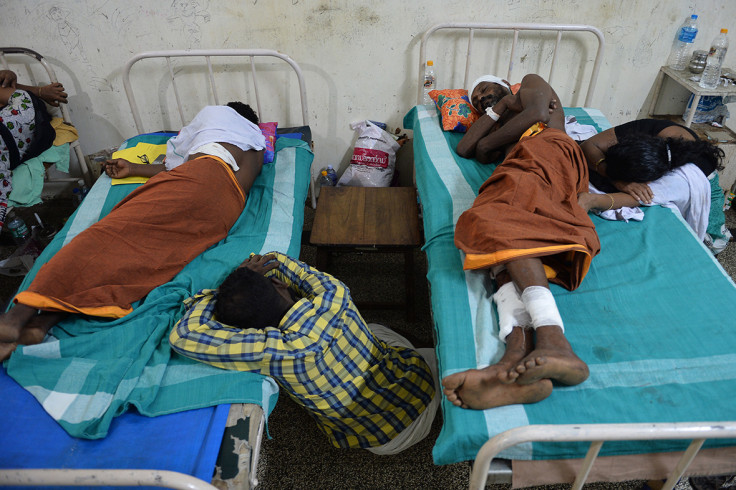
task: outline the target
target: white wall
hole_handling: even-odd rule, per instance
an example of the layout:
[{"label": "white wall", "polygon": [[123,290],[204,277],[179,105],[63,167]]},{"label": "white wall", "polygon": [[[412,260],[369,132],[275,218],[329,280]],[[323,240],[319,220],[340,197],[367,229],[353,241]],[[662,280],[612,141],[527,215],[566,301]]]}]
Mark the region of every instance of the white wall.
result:
[{"label": "white wall", "polygon": [[[419,65],[419,39],[428,26],[447,21],[525,22],[590,24],[602,29],[606,39],[606,53],[592,107],[600,108],[614,125],[641,116],[648,107],[655,78],[669,51],[676,30],[689,13],[698,13],[700,29],[694,48],[706,49],[721,27],[729,28],[736,37],[736,0],[589,0],[397,1],[295,0],[176,0],[172,1],[130,0],[72,0],[38,1],[0,0],[0,45],[30,47],[46,56],[70,95],[69,104],[85,154],[109,147],[136,133],[123,90],[121,73],[126,61],[136,52],[162,49],[221,48],[271,48],[286,53],[299,63],[305,73],[317,168],[329,164],[346,166],[355,140],[348,123],[364,118],[384,121],[394,128],[401,126],[404,114],[415,104]],[[179,127],[178,115],[173,114],[167,84],[159,75],[141,71],[134,73],[134,83],[141,83],[150,94],[144,101],[147,130]],[[450,70],[464,70],[453,59],[455,44],[430,45],[428,57],[436,59],[440,88],[461,88],[462,78],[446,76]],[[299,114],[292,84],[280,82],[267,87],[282,107],[261,117],[267,120],[296,123]],[[204,89],[208,82],[201,80],[203,89],[187,93],[191,119],[201,105],[213,102]],[[248,101],[249,90],[243,80],[236,77],[228,95]],[[564,105],[583,105],[577,98],[580,87],[573,85],[560,94]],[[518,78],[526,71],[538,71],[534,58],[517,63]],[[736,47],[732,47],[726,58],[726,66],[736,66]],[[584,45],[581,53],[568,53],[569,60],[593,55]],[[475,77],[490,68],[479,63]],[[21,81],[29,73],[20,71]]]}]

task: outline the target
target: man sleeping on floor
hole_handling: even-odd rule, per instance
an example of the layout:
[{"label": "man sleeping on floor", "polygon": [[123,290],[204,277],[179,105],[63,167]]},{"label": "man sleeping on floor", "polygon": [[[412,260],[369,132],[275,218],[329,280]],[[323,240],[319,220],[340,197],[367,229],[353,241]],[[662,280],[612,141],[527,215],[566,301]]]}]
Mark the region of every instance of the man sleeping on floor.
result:
[{"label": "man sleeping on floor", "polygon": [[165,163],[141,165],[119,159],[106,162],[104,171],[114,179],[136,175],[151,178],[116,205],[109,214],[74,238],[42,267],[29,287],[14,298],[14,306],[0,317],[0,360],[7,359],[19,344],[27,345],[40,343],[50,328],[68,313],[114,318],[120,318],[132,311],[131,304],[143,298],[153,289],[169,281],[188,263],[212,245],[225,238],[243,210],[248,192],[262,168],[265,139],[257,125],[258,117],[248,105],[232,101],[226,106],[209,106],[200,111],[191,123],[168,142]]},{"label": "man sleeping on floor", "polygon": [[518,403],[533,403],[546,398],[552,392],[552,380],[569,385],[581,384],[588,376],[588,367],[574,352],[564,334],[564,326],[548,284],[549,280],[572,291],[579,286],[600,246],[594,226],[586,210],[578,204],[578,194],[588,191],[588,170],[585,158],[578,144],[566,134],[563,110],[556,93],[542,77],[532,74],[524,77],[517,93],[512,95],[507,82],[495,77],[481,77],[468,92],[472,104],[484,114],[469,129],[456,148],[460,156],[490,163],[505,154],[504,160],[481,187],[472,207],[460,216],[455,229],[455,245],[465,253],[464,269],[487,271],[496,284],[495,300],[499,316],[499,335],[506,343],[506,352],[498,364],[451,374],[443,378],[444,392],[451,404],[468,408],[481,409]]}]

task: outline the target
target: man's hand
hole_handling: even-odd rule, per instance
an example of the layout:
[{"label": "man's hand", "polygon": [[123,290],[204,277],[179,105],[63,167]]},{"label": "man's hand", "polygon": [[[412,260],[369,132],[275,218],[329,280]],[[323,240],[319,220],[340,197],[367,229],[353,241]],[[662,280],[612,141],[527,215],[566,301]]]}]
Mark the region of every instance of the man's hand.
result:
[{"label": "man's hand", "polygon": [[253,254],[238,267],[246,267],[264,276],[268,272],[278,267],[279,263],[276,259],[275,255],[271,254],[263,255]]},{"label": "man's hand", "polygon": [[13,71],[9,70],[0,70],[0,88],[7,88],[9,87],[14,89],[16,88],[17,76]]},{"label": "man's hand", "polygon": [[121,158],[116,158],[118,159],[107,160],[100,165],[102,165],[102,169],[109,177],[118,179],[127,177],[132,175],[132,171],[131,167],[132,163],[126,160]]},{"label": "man's hand", "polygon": [[62,84],[58,82],[47,85],[38,88],[38,96],[47,103],[55,107],[58,107],[60,103],[67,103],[67,95]]},{"label": "man's hand", "polygon": [[619,190],[628,194],[643,204],[651,204],[654,195],[649,185],[645,183],[627,182],[616,181],[612,183]]}]

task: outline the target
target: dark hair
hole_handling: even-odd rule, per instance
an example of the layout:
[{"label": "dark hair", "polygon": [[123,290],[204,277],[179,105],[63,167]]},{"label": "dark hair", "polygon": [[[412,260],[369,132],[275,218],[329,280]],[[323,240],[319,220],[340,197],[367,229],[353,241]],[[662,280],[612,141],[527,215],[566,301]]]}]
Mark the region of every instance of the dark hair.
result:
[{"label": "dark hair", "polygon": [[[641,134],[624,136],[616,145],[611,146],[606,153],[606,175],[612,180],[643,183],[654,181],[673,169],[688,163],[694,163],[707,176],[716,170],[722,170],[721,161],[725,155],[722,149],[704,140],[691,141],[680,138],[662,138]],[[668,158],[668,147],[670,154]]]},{"label": "dark hair", "polygon": [[227,106],[233,109],[237,112],[242,116],[251,122],[257,125],[259,123],[259,119],[257,115],[253,109],[247,104],[238,101],[228,102]]},{"label": "dark hair", "polygon": [[289,307],[283,297],[279,295],[270,279],[246,267],[241,267],[232,272],[219,287],[214,312],[215,316],[219,322],[240,328],[264,328],[270,326],[277,326]]}]

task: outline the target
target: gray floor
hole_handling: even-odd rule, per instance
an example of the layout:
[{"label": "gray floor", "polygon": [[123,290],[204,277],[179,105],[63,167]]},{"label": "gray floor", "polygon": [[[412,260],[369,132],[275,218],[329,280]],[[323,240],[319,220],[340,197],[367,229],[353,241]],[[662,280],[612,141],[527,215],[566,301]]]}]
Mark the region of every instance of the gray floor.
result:
[{"label": "gray floor", "polygon": [[[441,427],[441,413],[437,416],[431,434],[421,443],[401,454],[389,457],[380,457],[363,450],[343,450],[332,448],[311,419],[286,396],[282,394],[269,420],[270,440],[264,441],[258,473],[261,489],[291,488],[317,488],[332,489],[355,488],[414,488],[418,489],[441,488],[468,488],[471,464],[465,463],[436,467],[432,461],[431,449]],[[356,301],[371,301],[402,293],[401,257],[381,254],[336,255],[329,271],[348,285]],[[397,311],[361,310],[366,321],[384,324],[424,346],[433,341],[426,276],[426,259],[420,250],[415,254],[417,284],[421,286],[417,292],[417,318],[415,322],[407,322],[402,313]],[[736,278],[736,243],[732,243],[717,257],[732,278]],[[589,485],[585,488],[612,489],[643,489],[644,481]],[[307,232],[300,259],[314,264],[315,250],[308,243]],[[727,226],[736,227],[736,212],[730,210],[727,214]],[[311,229],[312,209],[306,208],[305,230]],[[691,488],[687,482],[682,482],[677,489],[684,490]],[[553,489],[569,487],[557,485],[544,488]],[[510,487],[507,485],[497,485],[498,489]]]}]

